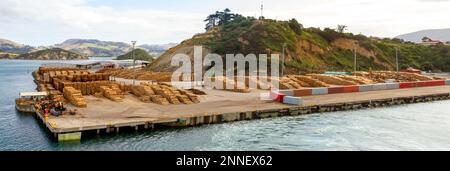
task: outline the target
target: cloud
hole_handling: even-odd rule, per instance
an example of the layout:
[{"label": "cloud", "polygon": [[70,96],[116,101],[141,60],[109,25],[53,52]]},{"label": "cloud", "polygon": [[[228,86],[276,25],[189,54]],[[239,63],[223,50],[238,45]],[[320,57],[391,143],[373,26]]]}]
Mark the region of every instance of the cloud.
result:
[{"label": "cloud", "polygon": [[[33,37],[37,34],[47,35],[49,39],[48,44],[63,40],[71,37],[76,38],[94,38],[117,41],[128,41],[136,39],[143,43],[151,42],[160,43],[171,41],[177,41],[188,38],[194,33],[202,31],[203,21],[203,14],[174,12],[161,10],[117,10],[111,7],[103,6],[94,7],[88,5],[86,1],[82,0],[2,0],[0,3],[0,27],[5,29],[0,30],[0,36],[23,34]],[[41,44],[37,41],[30,44]],[[21,33],[16,32],[18,27]]]},{"label": "cloud", "polygon": [[[178,42],[191,37],[195,34],[203,31],[204,24],[203,20],[207,14],[227,7],[236,12],[249,16],[259,16],[261,0],[229,0],[225,1],[215,0],[170,1],[170,2],[156,0],[151,3],[133,0],[124,4],[132,3],[132,6],[114,6],[115,2],[109,2],[107,7],[102,2],[92,6],[92,0],[0,0],[0,37],[12,39],[21,42],[34,45],[51,44],[58,43],[69,38],[90,38],[115,41],[125,41],[136,40],[140,43],[157,43]],[[284,19],[296,18],[307,27],[335,27],[339,24],[348,25],[351,32],[383,37],[391,37],[410,32],[433,28],[450,28],[447,17],[450,16],[450,0],[314,0],[264,0],[264,14],[267,18]]]}]

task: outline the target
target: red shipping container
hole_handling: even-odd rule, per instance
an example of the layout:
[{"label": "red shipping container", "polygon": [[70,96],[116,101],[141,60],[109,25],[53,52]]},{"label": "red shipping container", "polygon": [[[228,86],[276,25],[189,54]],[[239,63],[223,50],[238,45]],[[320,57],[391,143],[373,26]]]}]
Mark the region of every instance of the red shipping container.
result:
[{"label": "red shipping container", "polygon": [[274,100],[275,101],[282,103],[283,103],[284,96],[287,96],[285,95],[280,93],[274,92],[271,91],[270,96],[270,98]]},{"label": "red shipping container", "polygon": [[344,87],[329,87],[328,90],[328,94],[331,94],[344,93]]},{"label": "red shipping container", "polygon": [[343,91],[344,93],[348,93],[359,92],[359,87],[357,86],[345,86],[344,88],[343,86]]},{"label": "red shipping container", "polygon": [[401,82],[403,83],[398,83],[400,84],[400,88],[402,89],[407,88],[413,88],[417,87],[417,84],[419,83],[415,82]]},{"label": "red shipping container", "polygon": [[435,82],[435,86],[445,86],[446,84],[445,80],[436,80]]},{"label": "red shipping container", "polygon": [[417,82],[417,87],[425,87],[429,86],[427,81],[421,81]]},{"label": "red shipping container", "polygon": [[294,90],[294,96],[298,97],[307,96],[311,96],[312,94],[312,89],[297,89],[299,90]]},{"label": "red shipping container", "polygon": [[418,85],[419,87],[423,87],[436,86],[441,86],[445,85],[445,81],[443,80],[432,80],[434,81],[429,81],[419,82]]}]

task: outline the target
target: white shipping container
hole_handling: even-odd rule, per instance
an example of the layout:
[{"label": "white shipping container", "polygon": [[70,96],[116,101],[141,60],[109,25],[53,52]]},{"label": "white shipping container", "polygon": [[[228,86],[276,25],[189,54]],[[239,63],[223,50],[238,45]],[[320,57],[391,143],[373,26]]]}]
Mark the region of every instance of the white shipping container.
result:
[{"label": "white shipping container", "polygon": [[285,104],[296,105],[302,105],[303,103],[303,99],[299,97],[287,96],[285,96],[283,100],[284,105]]},{"label": "white shipping container", "polygon": [[312,95],[319,95],[328,94],[328,88],[312,88]]},{"label": "white shipping container", "polygon": [[373,89],[374,91],[383,90],[387,90],[387,84],[382,84],[384,83],[380,84],[375,84],[373,85]]},{"label": "white shipping container", "polygon": [[364,92],[373,91],[373,85],[360,85],[359,88],[359,92]]}]

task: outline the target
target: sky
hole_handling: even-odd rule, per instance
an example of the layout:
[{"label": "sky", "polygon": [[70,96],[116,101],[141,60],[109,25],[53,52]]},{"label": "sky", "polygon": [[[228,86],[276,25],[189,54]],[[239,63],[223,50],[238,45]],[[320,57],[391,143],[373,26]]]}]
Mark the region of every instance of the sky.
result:
[{"label": "sky", "polygon": [[282,20],[295,18],[306,27],[334,28],[339,24],[348,25],[348,31],[357,34],[361,33],[369,36],[386,37],[394,37],[401,34],[427,29],[450,28],[450,23],[447,19],[450,15],[450,0],[262,0],[140,0],[4,0],[0,0],[0,38],[8,39],[24,44],[35,46],[45,46],[60,43],[67,39],[76,38],[126,42],[137,40],[139,44],[151,44],[178,43],[193,36],[194,34],[204,32],[204,19],[211,13],[228,8],[233,12],[242,14],[246,16],[259,16],[261,3],[265,4],[263,15],[267,18]]}]

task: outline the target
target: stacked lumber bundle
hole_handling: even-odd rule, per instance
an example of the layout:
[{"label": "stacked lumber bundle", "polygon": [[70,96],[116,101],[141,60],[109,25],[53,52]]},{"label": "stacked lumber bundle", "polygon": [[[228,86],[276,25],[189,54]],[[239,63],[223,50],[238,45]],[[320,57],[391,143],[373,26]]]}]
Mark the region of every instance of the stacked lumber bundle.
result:
[{"label": "stacked lumber bundle", "polygon": [[40,83],[42,84],[38,84],[37,90],[41,92],[48,92],[57,90],[53,87],[53,85],[51,84],[44,84]]},{"label": "stacked lumber bundle", "polygon": [[382,71],[377,71],[373,72],[356,72],[352,74],[354,75],[364,77],[372,80],[378,83],[384,83],[387,81],[385,80],[393,79],[397,81],[398,82],[408,82],[425,81],[429,81],[434,80],[434,78],[422,75],[415,73],[402,72]]},{"label": "stacked lumber bundle", "polygon": [[[196,89],[189,89],[188,91],[195,95],[205,95],[207,94],[203,91]],[[184,89],[183,91],[185,91]]]},{"label": "stacked lumber bundle", "polygon": [[149,80],[165,82],[171,82],[172,77],[172,73],[168,73],[152,72],[146,72],[141,74],[140,74],[135,77],[139,80]]},{"label": "stacked lumber bundle", "polygon": [[[212,77],[212,81],[222,83],[223,87],[222,86],[223,90],[242,93],[247,93],[251,92],[249,88],[249,83],[250,79],[245,77],[244,88],[238,88],[238,77],[234,77],[234,81],[227,78],[228,77],[222,76]],[[231,84],[232,88],[231,89],[227,88],[227,84]],[[209,86],[213,86],[211,85],[206,85]]]},{"label": "stacked lumber bundle", "polygon": [[63,95],[62,92],[57,90],[52,90],[54,91],[47,91],[48,95],[50,96],[59,95]]},{"label": "stacked lumber bundle", "polygon": [[36,81],[40,83],[52,83],[54,78],[58,78],[64,80],[65,77],[70,77],[73,75],[89,75],[92,73],[88,72],[90,71],[77,69],[71,68],[50,68],[40,67],[37,71],[33,73],[33,75]]},{"label": "stacked lumber bundle", "polygon": [[294,82],[301,87],[308,87],[312,86],[307,83],[301,80],[297,77],[292,75],[288,75],[288,76],[282,78],[286,78],[286,77]]},{"label": "stacked lumber bundle", "polygon": [[[158,88],[160,89],[156,88],[158,89],[154,89],[156,94],[160,95],[165,98],[172,104],[181,104],[181,103],[176,96],[170,89],[164,88]],[[154,88],[153,86],[152,88]]]},{"label": "stacked lumber bundle", "polygon": [[41,78],[42,83],[50,83],[51,79],[50,75],[48,74],[50,73],[46,73],[42,74],[42,80]]},{"label": "stacked lumber bundle", "polygon": [[138,97],[141,102],[147,103],[151,103],[151,97],[149,96],[140,96],[142,97]]},{"label": "stacked lumber bundle", "polygon": [[105,74],[99,73],[101,74],[95,73],[97,74],[74,74],[68,75],[70,74],[64,75],[58,75],[54,77],[62,80],[74,82],[84,82],[101,81],[105,81],[109,80],[110,75],[109,74]]},{"label": "stacked lumber bundle", "polygon": [[[243,77],[237,76],[234,77],[234,82],[229,79],[228,77],[224,76],[218,76],[209,78],[213,82],[217,82],[222,83],[223,89],[230,91],[236,92],[247,93],[251,92],[250,88],[252,83],[252,87],[256,85],[257,89],[263,89],[267,90],[270,89],[270,81],[273,79],[277,79],[279,78],[265,77],[251,76],[247,76]],[[242,88],[238,89],[238,81],[243,80],[241,79],[245,80],[243,81],[246,88]],[[226,89],[226,86],[227,82],[233,82],[232,89]],[[214,85],[212,84],[207,84],[205,85],[211,87]],[[262,79],[266,79],[263,82]]]},{"label": "stacked lumber bundle", "polygon": [[190,100],[191,102],[196,103],[200,103],[200,99],[199,101],[197,94],[196,96],[195,91],[190,90],[190,91],[183,90],[179,90],[179,91],[182,95],[187,96]]},{"label": "stacked lumber bundle", "polygon": [[62,90],[64,87],[63,80],[62,80],[58,78],[54,78],[53,81],[53,85],[56,90]]},{"label": "stacked lumber bundle", "polygon": [[289,77],[284,77],[280,79],[280,89],[299,89],[305,86],[306,84],[303,82],[298,80],[294,77],[290,76],[291,77],[287,76]]},{"label": "stacked lumber bundle", "polygon": [[109,86],[113,84],[109,81],[103,81],[85,82],[73,82],[63,81],[62,83],[62,87],[70,86],[75,88],[76,89],[81,91],[83,95],[93,95],[101,91],[100,88],[102,86]]},{"label": "stacked lumber bundle", "polygon": [[[151,100],[155,103],[164,105],[168,103],[173,104],[189,104],[198,103],[200,102],[197,95],[196,95],[192,92],[175,88],[168,84],[164,83],[159,83],[155,85],[149,84],[144,84],[144,89],[151,90],[149,89],[153,90],[154,95],[150,95]],[[151,92],[150,92],[146,94],[151,94]]]},{"label": "stacked lumber bundle", "polygon": [[342,79],[355,82],[362,85],[370,84],[374,84],[375,82],[369,79],[359,76],[342,75],[338,75],[340,76],[336,76]]},{"label": "stacked lumber bundle", "polygon": [[55,94],[51,96],[51,99],[54,101],[61,102],[65,101],[64,95],[60,94]]},{"label": "stacked lumber bundle", "polygon": [[148,96],[155,95],[155,93],[151,87],[140,85],[132,85],[131,88],[131,93],[139,97],[144,96]]},{"label": "stacked lumber bundle", "polygon": [[[138,97],[142,102],[146,103],[150,103],[152,100],[151,96],[155,95],[155,93],[152,88],[148,86],[140,85],[134,86],[136,85],[130,85],[131,93]],[[161,103],[163,102],[158,102]]]},{"label": "stacked lumber bundle", "polygon": [[284,77],[279,81],[282,82],[281,80],[283,80],[286,78],[294,82],[295,82],[302,87],[329,87],[330,85],[317,79],[311,77],[311,76],[294,75],[290,75],[286,77]]},{"label": "stacked lumber bundle", "polygon": [[87,107],[87,104],[84,98],[81,93],[81,91],[74,89],[76,88],[70,87],[65,87],[63,91],[64,98],[66,99],[71,103],[77,107],[79,107],[83,108]]},{"label": "stacked lumber bundle", "polygon": [[168,100],[167,102],[167,99],[160,95],[153,95],[151,96],[150,97],[152,102],[156,104],[162,105],[166,105],[170,104]]},{"label": "stacked lumber bundle", "polygon": [[109,74],[116,77],[128,79],[148,80],[156,81],[161,82],[171,82],[172,74],[171,72],[154,72],[142,70],[131,70],[121,69],[105,68],[101,70],[96,73],[104,73]]},{"label": "stacked lumber bundle", "polygon": [[119,84],[120,89],[124,92],[131,92],[132,90],[133,85],[121,84]]},{"label": "stacked lumber bundle", "polygon": [[34,77],[35,82],[39,82],[37,83],[41,82],[41,76],[39,74],[38,70],[34,71],[32,73],[33,79]]},{"label": "stacked lumber bundle", "polygon": [[177,89],[166,83],[151,84],[149,83],[141,83],[141,85],[135,86],[131,86],[130,89],[131,93],[135,95],[142,101],[148,103],[150,100],[154,103],[162,105],[173,104],[186,104],[199,103],[198,96],[191,92],[184,90]]},{"label": "stacked lumber bundle", "polygon": [[335,76],[320,74],[310,74],[307,76],[311,76],[313,78],[321,81],[331,85],[359,85],[356,82],[343,79]]},{"label": "stacked lumber bundle", "polygon": [[124,98],[123,94],[121,94],[121,91],[118,85],[114,85],[114,84],[110,86],[100,86],[100,89],[104,97],[105,97],[113,101],[118,102],[122,102]]},{"label": "stacked lumber bundle", "polygon": [[68,71],[75,72],[80,71],[82,70],[78,68],[74,68],[60,67],[56,68],[48,67],[39,67],[38,71],[41,75],[45,73],[52,72],[61,71],[59,72],[63,71],[68,72]]},{"label": "stacked lumber bundle", "polygon": [[176,96],[181,103],[186,104],[193,104],[193,100],[192,102],[189,97],[186,95],[178,95]]}]

